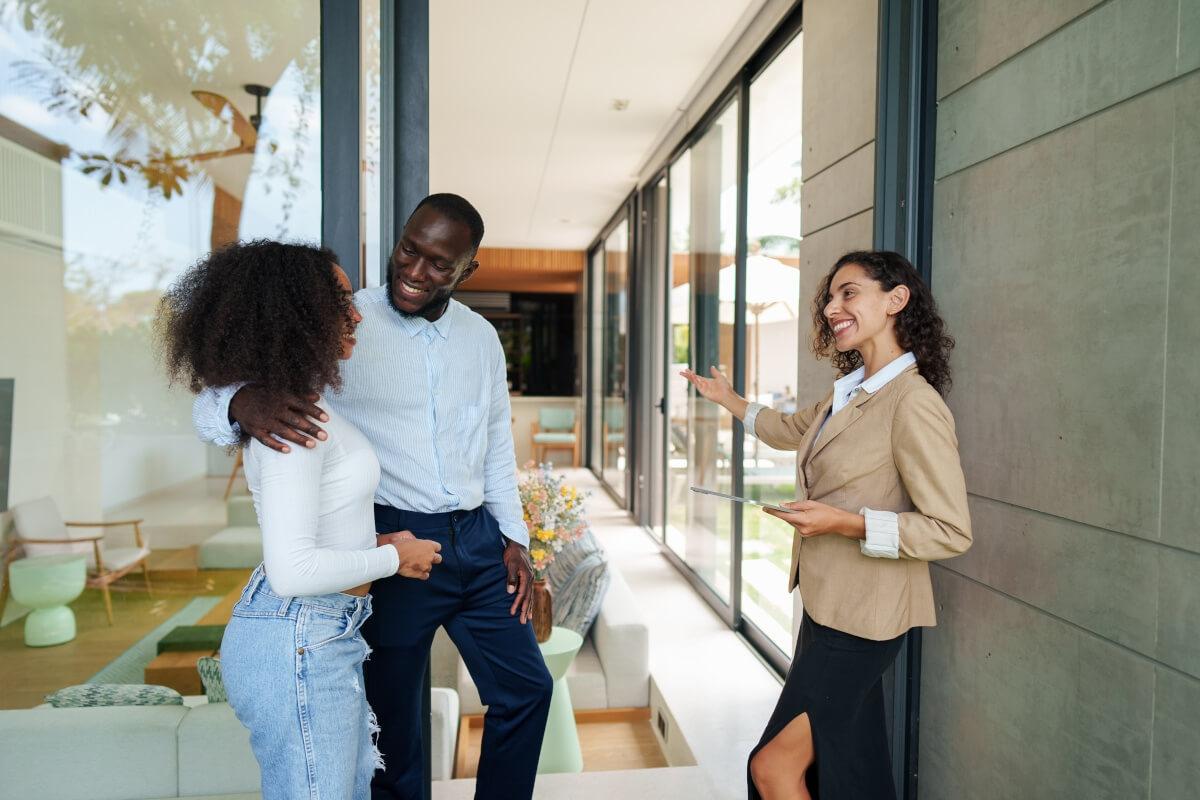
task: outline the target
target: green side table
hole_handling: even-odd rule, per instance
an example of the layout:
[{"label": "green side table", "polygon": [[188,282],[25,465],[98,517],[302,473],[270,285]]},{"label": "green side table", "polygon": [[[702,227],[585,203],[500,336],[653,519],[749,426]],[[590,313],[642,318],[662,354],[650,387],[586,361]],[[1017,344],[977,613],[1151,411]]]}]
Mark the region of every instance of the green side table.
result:
[{"label": "green side table", "polygon": [[548,641],[539,644],[547,667],[554,682],[553,693],[538,766],[538,773],[577,773],[583,771],[583,763],[571,699],[565,676],[584,640],[579,634],[569,629],[554,627]]},{"label": "green side table", "polygon": [[27,646],[36,647],[58,645],[72,640],[76,634],[75,614],[67,605],[80,595],[85,586],[87,571],[86,557],[81,554],[67,554],[29,557],[12,562],[8,568],[12,598],[22,605],[33,609],[26,619],[24,626],[24,641]]}]

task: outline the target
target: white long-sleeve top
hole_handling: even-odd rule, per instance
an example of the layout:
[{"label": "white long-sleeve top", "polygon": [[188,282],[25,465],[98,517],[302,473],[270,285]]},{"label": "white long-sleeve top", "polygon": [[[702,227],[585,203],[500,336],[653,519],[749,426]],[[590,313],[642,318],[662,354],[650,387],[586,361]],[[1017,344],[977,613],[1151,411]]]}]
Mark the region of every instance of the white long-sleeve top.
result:
[{"label": "white long-sleeve top", "polygon": [[358,429],[321,402],[330,420],[323,425],[329,437],[312,448],[294,447],[286,455],[252,440],[244,452],[245,471],[263,535],[264,568],[273,592],[285,597],[318,595],[341,591],[397,573],[399,557],[393,545],[376,546],[373,500],[380,474],[379,462],[370,444]]},{"label": "white long-sleeve top", "polygon": [[[383,469],[375,501],[395,508],[425,513],[471,510],[483,505],[495,518],[504,537],[528,546],[529,537],[518,492],[505,354],[495,328],[485,318],[453,299],[442,316],[434,322],[398,314],[389,304],[386,285],[358,291],[353,300],[363,319],[355,334],[358,341],[352,358],[341,362],[342,389],[326,396],[328,404],[361,430],[377,451]],[[241,385],[202,390],[194,403],[193,422],[201,439],[221,445],[236,444],[241,433],[228,417],[230,401]]]}]

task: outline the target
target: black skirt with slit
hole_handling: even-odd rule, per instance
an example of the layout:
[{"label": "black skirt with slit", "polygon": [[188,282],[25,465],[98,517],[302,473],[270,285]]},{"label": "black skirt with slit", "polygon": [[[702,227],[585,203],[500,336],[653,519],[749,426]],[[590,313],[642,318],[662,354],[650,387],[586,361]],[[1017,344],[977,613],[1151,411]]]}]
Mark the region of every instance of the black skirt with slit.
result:
[{"label": "black skirt with slit", "polygon": [[[905,635],[886,641],[868,640],[821,625],[805,615],[800,628],[797,650],[776,707],[759,742],[750,755],[750,759],[801,714],[808,714],[815,750],[815,762],[805,775],[813,800],[895,800],[884,711],[882,677],[898,653]],[[748,770],[748,793],[751,800],[761,799]]]}]

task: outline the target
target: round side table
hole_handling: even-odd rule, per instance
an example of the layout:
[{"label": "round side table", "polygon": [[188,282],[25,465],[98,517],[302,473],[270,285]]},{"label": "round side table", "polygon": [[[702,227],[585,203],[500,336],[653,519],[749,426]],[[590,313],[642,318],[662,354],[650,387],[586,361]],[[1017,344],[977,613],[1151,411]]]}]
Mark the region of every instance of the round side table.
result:
[{"label": "round side table", "polygon": [[539,644],[547,667],[554,682],[552,697],[538,765],[538,773],[576,773],[583,771],[583,763],[575,721],[573,708],[565,675],[584,641],[579,634],[569,629],[554,627],[548,641]]},{"label": "round side table", "polygon": [[66,554],[28,557],[11,562],[9,569],[10,588],[13,599],[22,605],[33,609],[24,622],[24,641],[27,646],[38,647],[62,644],[73,639],[77,633],[74,613],[66,604],[76,599],[84,589],[86,580],[86,557],[80,554]]}]

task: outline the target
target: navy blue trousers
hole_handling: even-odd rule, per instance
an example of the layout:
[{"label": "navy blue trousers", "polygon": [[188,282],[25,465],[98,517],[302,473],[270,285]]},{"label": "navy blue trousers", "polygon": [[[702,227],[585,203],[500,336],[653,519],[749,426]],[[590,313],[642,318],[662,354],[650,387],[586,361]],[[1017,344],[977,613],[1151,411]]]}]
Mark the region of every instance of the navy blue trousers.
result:
[{"label": "navy blue trousers", "polygon": [[378,743],[387,767],[372,780],[372,799],[421,800],[426,764],[422,752],[421,697],[431,644],[437,628],[443,625],[464,659],[487,710],[475,794],[481,800],[527,800],[532,794],[553,685],[529,623],[522,625],[518,616],[509,615],[514,596],[507,594],[507,573],[502,558],[505,542],[495,519],[484,509],[427,514],[375,505],[376,532],[411,531],[416,537],[441,542],[443,563],[435,565],[427,582],[395,576],[374,582],[371,591],[374,611],[361,630],[373,652],[363,666],[367,697],[381,727]]}]

